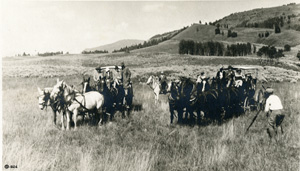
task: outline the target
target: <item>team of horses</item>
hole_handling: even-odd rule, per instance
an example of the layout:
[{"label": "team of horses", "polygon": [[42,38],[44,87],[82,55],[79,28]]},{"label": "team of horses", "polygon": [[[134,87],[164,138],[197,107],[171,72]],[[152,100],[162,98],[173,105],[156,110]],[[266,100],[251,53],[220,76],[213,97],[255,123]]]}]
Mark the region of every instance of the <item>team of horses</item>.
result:
[{"label": "team of horses", "polygon": [[[263,97],[263,93],[259,90],[255,89],[256,83],[256,79],[246,79],[241,86],[234,86],[234,81],[232,77],[214,78],[211,79],[198,77],[197,82],[191,78],[183,77],[170,80],[165,80],[165,86],[162,87],[159,77],[152,75],[148,78],[147,83],[153,90],[155,97],[155,103],[158,102],[160,94],[168,94],[170,117],[170,122],[173,123],[177,113],[178,123],[184,123],[189,120],[194,122],[201,123],[208,120],[220,122],[235,115],[239,115],[245,112],[243,105],[245,99],[249,98],[251,103],[258,103],[257,107],[261,107]],[[133,94],[133,90],[131,85],[126,94],[121,83],[116,84],[109,79],[102,79],[94,85],[90,85],[90,78],[83,78],[81,92],[77,91],[74,87],[69,85],[63,80],[58,80],[54,87],[49,87],[42,90],[38,87],[39,97],[39,107],[42,111],[45,107],[50,106],[53,112],[53,122],[56,126],[56,115],[61,112],[61,129],[65,130],[64,118],[67,118],[66,130],[70,130],[70,125],[73,119],[74,125],[74,129],[77,129],[77,119],[78,115],[86,116],[87,115],[91,118],[95,118],[99,126],[109,119],[112,120],[116,112],[120,111],[125,118],[128,114],[132,105]]]},{"label": "team of horses", "polygon": [[[258,105],[263,102],[261,101],[262,92],[255,89],[256,83],[256,79],[252,78],[243,81],[243,83],[240,87],[235,85],[233,77],[228,76],[221,79],[212,77],[212,79],[198,77],[196,81],[191,78],[183,77],[167,81],[167,87],[170,115],[170,122],[173,123],[175,114],[177,112],[178,123],[184,123],[188,121],[197,122],[199,124],[206,120],[221,122],[225,119],[235,116],[240,115],[245,112],[244,103],[246,98],[248,98],[251,104],[257,103]],[[161,88],[158,76],[151,75],[148,79],[147,84],[153,89],[155,97],[155,101],[157,103]]]},{"label": "team of horses", "polygon": [[125,90],[123,89],[122,85],[117,85],[112,89],[112,82],[108,79],[103,79],[99,81],[96,85],[92,86],[90,84],[90,78],[83,78],[82,87],[82,92],[77,91],[73,86],[68,85],[65,81],[61,80],[62,81],[57,80],[57,83],[53,86],[55,87],[45,88],[42,90],[38,87],[39,97],[38,95],[39,103],[39,107],[41,110],[50,105],[53,112],[53,121],[56,126],[56,117],[58,113],[62,113],[61,118],[62,127],[60,129],[65,130],[64,117],[68,118],[67,119],[66,129],[69,130],[70,129],[70,125],[73,119],[74,125],[74,129],[77,130],[77,118],[80,114],[84,117],[87,113],[89,117],[94,117],[98,122],[98,126],[104,123],[109,115],[111,121],[116,111],[120,111],[124,117],[129,113],[132,103],[133,94],[132,91],[132,85],[127,94],[125,94]]}]

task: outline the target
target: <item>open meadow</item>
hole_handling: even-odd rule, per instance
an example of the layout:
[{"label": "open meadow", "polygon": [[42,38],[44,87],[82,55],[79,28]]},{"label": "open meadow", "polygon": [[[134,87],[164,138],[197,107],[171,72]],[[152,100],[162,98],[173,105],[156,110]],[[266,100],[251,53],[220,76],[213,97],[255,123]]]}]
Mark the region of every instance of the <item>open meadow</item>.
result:
[{"label": "open meadow", "polygon": [[[3,58],[2,98],[3,112],[3,164],[16,165],[18,169],[23,171],[42,170],[106,170],[110,171],[121,170],[131,171],[156,170],[238,170],[300,170],[300,84],[287,82],[271,82],[267,84],[275,88],[275,93],[281,98],[286,116],[283,122],[284,133],[278,143],[269,144],[269,140],[266,130],[267,118],[262,112],[246,135],[245,132],[256,112],[230,119],[221,124],[211,124],[204,126],[170,124],[170,116],[167,95],[161,95],[159,104],[155,104],[153,92],[145,82],[148,75],[162,71],[166,71],[170,75],[184,75],[193,77],[201,71],[206,71],[210,76],[214,75],[220,65],[237,64],[254,66],[259,65],[259,59],[238,57],[234,58],[195,57],[164,54],[127,54],[125,55],[71,55],[51,57],[21,57]],[[128,118],[122,118],[120,113],[116,114],[114,120],[100,127],[81,121],[77,131],[63,131],[59,130],[60,116],[58,116],[58,125],[54,127],[51,109],[43,111],[38,108],[38,86],[42,88],[52,86],[56,83],[56,79],[64,80],[69,84],[81,89],[80,84],[83,75],[91,75],[95,66],[116,65],[123,61],[130,67],[133,79],[134,97],[133,104],[140,107],[132,111]],[[299,79],[299,72],[291,66],[282,66],[286,69],[280,69],[270,66],[259,67],[259,71],[264,73],[268,78],[280,76],[286,80],[293,79]]]}]

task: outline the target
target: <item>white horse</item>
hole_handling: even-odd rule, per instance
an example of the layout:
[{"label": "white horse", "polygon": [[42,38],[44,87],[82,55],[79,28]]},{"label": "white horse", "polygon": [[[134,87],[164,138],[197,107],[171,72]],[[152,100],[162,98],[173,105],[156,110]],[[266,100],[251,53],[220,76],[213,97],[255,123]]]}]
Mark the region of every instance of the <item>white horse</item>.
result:
[{"label": "white horse", "polygon": [[155,105],[159,99],[160,89],[161,91],[159,79],[157,76],[151,75],[148,79],[146,83],[146,84],[150,86],[151,89],[153,89],[155,98]]},{"label": "white horse", "polygon": [[56,117],[57,112],[60,113],[62,112],[61,121],[63,126],[64,124],[63,120],[64,122],[65,111],[63,109],[63,104],[62,104],[58,101],[56,101],[50,98],[50,93],[52,92],[53,88],[51,87],[47,87],[42,90],[38,87],[38,91],[39,95],[38,97],[39,107],[42,111],[45,107],[50,106],[52,106],[51,107],[53,114],[53,122],[55,126],[56,124]]},{"label": "white horse", "polygon": [[[77,127],[77,117],[80,111],[81,112],[89,112],[93,111],[100,115],[102,107],[104,103],[104,96],[98,92],[94,91],[89,92],[82,94],[81,94],[63,81],[58,80],[57,84],[54,87],[49,97],[53,99],[62,98],[67,105],[67,130],[71,129],[70,128],[71,117],[71,113],[73,113],[74,128],[76,131]],[[98,124],[102,123],[102,119],[101,118]]]},{"label": "white horse", "polygon": [[[158,77],[153,75],[151,75],[148,79],[146,83],[148,85],[149,85],[151,89],[153,89],[155,97],[155,105],[158,102],[159,98],[159,94],[161,94],[161,85]],[[169,86],[170,88],[171,81],[166,80],[167,88],[166,88],[167,90]]]}]

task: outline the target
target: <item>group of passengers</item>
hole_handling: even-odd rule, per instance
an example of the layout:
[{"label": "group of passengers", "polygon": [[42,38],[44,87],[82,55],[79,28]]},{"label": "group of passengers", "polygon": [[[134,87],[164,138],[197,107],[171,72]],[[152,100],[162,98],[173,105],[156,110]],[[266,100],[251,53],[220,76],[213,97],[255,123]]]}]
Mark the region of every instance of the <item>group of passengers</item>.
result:
[{"label": "group of passengers", "polygon": [[131,73],[128,67],[125,66],[124,62],[121,63],[121,69],[119,66],[115,66],[115,68],[113,69],[109,69],[108,67],[104,68],[98,67],[95,69],[93,78],[96,83],[97,83],[102,80],[110,80],[112,83],[113,88],[115,88],[119,85],[123,86],[124,89],[128,89],[130,87],[131,83]]}]

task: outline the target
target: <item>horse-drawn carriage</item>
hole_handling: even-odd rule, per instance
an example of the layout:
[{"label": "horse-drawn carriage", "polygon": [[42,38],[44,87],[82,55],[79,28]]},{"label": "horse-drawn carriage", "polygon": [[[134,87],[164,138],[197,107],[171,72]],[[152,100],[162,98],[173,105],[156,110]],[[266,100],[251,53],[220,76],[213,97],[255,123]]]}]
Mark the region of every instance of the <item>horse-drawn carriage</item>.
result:
[{"label": "horse-drawn carriage", "polygon": [[[82,91],[79,91],[74,88],[74,86],[70,86],[63,81],[57,80],[57,84],[51,89],[51,93],[47,89],[47,93],[38,88],[39,94],[39,105],[41,109],[48,105],[52,106],[54,117],[54,123],[56,123],[56,113],[59,111],[63,111],[62,120],[62,129],[64,129],[63,116],[67,115],[68,124],[66,125],[68,130],[71,119],[72,114],[73,116],[75,130],[76,128],[76,119],[77,115],[82,114],[83,116],[88,113],[88,116],[101,116],[99,123],[103,123],[103,120],[106,120],[108,115],[110,115],[111,119],[116,111],[121,111],[123,116],[128,116],[130,111],[132,107],[133,96],[133,92],[132,83],[128,81],[124,83],[121,73],[118,71],[123,67],[117,66],[105,66],[107,67],[96,68],[96,70],[102,70],[106,72],[104,74],[99,72],[98,79],[93,86],[90,83],[90,77],[87,78],[83,78],[82,87]],[[117,78],[118,73],[119,75],[120,77]],[[126,80],[130,80],[130,76],[129,78]]]},{"label": "horse-drawn carriage", "polygon": [[99,68],[105,72],[102,76],[95,84],[94,88],[99,92],[104,95],[106,101],[104,105],[107,110],[109,113],[113,113],[117,110],[122,112],[124,116],[127,115],[131,108],[133,99],[133,90],[131,81],[126,87],[123,84],[123,82],[122,77],[120,71],[123,68],[120,66],[104,66]]},{"label": "horse-drawn carriage", "polygon": [[256,67],[242,66],[232,66],[234,67],[224,68],[224,70],[228,70],[230,69],[234,72],[235,76],[235,82],[234,86],[236,86],[240,91],[239,90],[240,100],[240,104],[243,109],[244,113],[247,113],[254,110],[258,110],[261,108],[261,104],[263,92],[263,90],[257,88],[258,68]]}]

